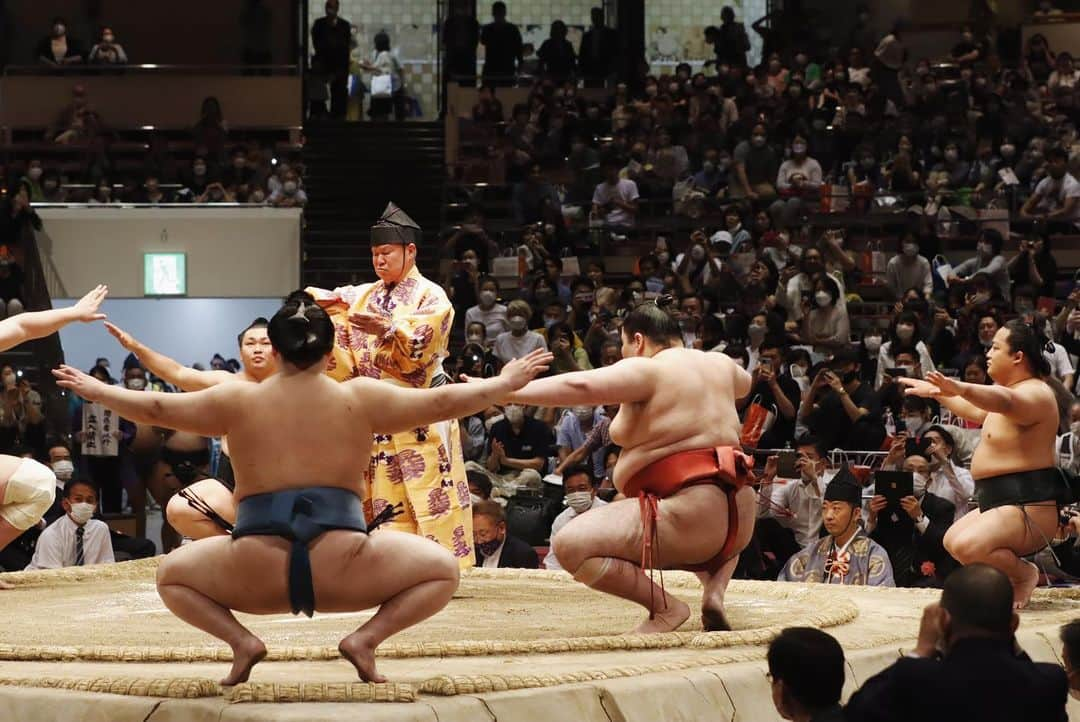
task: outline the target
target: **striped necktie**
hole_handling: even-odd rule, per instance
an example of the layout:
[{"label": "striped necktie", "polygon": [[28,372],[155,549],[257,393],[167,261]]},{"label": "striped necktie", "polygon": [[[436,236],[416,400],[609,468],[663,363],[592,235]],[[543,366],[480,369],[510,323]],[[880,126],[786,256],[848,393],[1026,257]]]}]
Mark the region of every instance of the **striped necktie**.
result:
[{"label": "striped necktie", "polygon": [[75,566],[83,566],[85,561],[84,552],[84,540],[85,526],[79,526],[76,531],[76,551]]}]

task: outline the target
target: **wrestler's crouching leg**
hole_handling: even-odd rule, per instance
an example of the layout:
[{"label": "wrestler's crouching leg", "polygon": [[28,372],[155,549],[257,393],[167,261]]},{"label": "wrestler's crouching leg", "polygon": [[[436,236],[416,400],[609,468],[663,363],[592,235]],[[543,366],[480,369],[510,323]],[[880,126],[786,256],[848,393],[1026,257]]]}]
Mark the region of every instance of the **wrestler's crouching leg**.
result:
[{"label": "wrestler's crouching leg", "polygon": [[[690,608],[682,600],[667,594],[657,585],[635,564],[624,559],[601,555],[605,552],[602,527],[585,523],[587,517],[580,517],[562,529],[552,541],[553,551],[566,571],[570,572],[576,580],[598,591],[605,592],[636,603],[653,613],[631,632],[634,633],[653,633],[674,631],[690,617]],[[631,518],[638,512],[631,509]],[[636,518],[632,522],[640,523]]]},{"label": "wrestler's crouching leg", "polygon": [[950,527],[944,538],[944,548],[961,564],[985,563],[1006,574],[1012,583],[1014,591],[1014,608],[1021,609],[1027,605],[1040,579],[1039,568],[1020,557],[1045,547],[1045,540],[1053,537],[1058,519],[1056,506],[1032,504],[1023,509],[1017,506],[1002,506],[983,512],[977,510],[970,512]]},{"label": "wrestler's crouching leg", "polygon": [[228,608],[209,596],[206,591],[220,585],[212,575],[234,576],[234,571],[228,567],[229,550],[224,546],[232,543],[232,539],[218,538],[201,541],[179,549],[162,559],[157,572],[157,584],[159,595],[166,606],[180,619],[226,642],[233,651],[233,663],[229,674],[219,682],[226,687],[247,681],[253,666],[266,657],[267,651],[262,641],[240,623]]},{"label": "wrestler's crouching leg", "polygon": [[[166,510],[166,517],[170,525],[182,535],[195,540],[220,535],[228,535],[227,531],[204,514],[193,507],[181,494],[177,493],[169,499]],[[229,523],[235,523],[237,507],[233,493],[215,479],[204,479],[188,485],[187,489],[195,494]]]},{"label": "wrestler's crouching leg", "polygon": [[[318,610],[326,612],[354,611],[379,606],[377,613],[354,632],[340,641],[339,652],[354,666],[362,681],[385,682],[385,677],[378,673],[375,663],[375,651],[379,644],[397,632],[414,625],[440,611],[448,604],[458,587],[460,571],[456,557],[438,544],[423,537],[381,529],[370,536],[354,535],[351,540],[336,532],[327,533],[312,545],[312,567]],[[363,579],[363,584],[356,584],[355,579]]]},{"label": "wrestler's crouching leg", "polygon": [[756,513],[756,502],[754,490],[746,486],[736,494],[735,501],[739,513],[738,533],[731,552],[734,556],[726,561],[720,569],[712,574],[701,572],[697,573],[703,584],[702,615],[703,627],[705,631],[730,631],[731,627],[724,613],[724,598],[727,587],[737,567],[740,554],[749,544],[753,536]]}]

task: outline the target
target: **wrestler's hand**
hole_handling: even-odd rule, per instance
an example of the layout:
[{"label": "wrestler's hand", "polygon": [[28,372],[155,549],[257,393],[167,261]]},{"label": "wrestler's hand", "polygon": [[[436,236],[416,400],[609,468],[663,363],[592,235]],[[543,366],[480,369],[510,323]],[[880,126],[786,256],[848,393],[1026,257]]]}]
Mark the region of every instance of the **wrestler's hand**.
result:
[{"label": "wrestler's hand", "polygon": [[99,313],[99,307],[107,295],[108,289],[106,285],[99,285],[83,297],[72,307],[76,320],[86,323],[106,319],[105,313]]},{"label": "wrestler's hand", "polygon": [[937,371],[934,371],[927,374],[927,381],[936,386],[939,390],[939,395],[943,397],[961,396],[962,390],[960,383],[952,379]]},{"label": "wrestler's hand", "polygon": [[934,384],[927,381],[903,377],[896,380],[903,386],[909,387],[904,390],[905,395],[918,396],[924,398],[936,398],[943,395],[941,389]]},{"label": "wrestler's hand", "polygon": [[88,401],[99,401],[103,392],[108,386],[102,382],[68,365],[62,365],[51,372],[57,380],[57,385],[70,390],[80,397]]},{"label": "wrestler's hand", "polygon": [[131,334],[121,329],[112,323],[106,321],[105,326],[107,330],[118,342],[125,350],[134,351],[138,343]]},{"label": "wrestler's hand", "polygon": [[540,348],[521,358],[512,360],[504,366],[499,376],[508,386],[508,391],[515,391],[522,388],[538,375],[547,371],[553,358],[553,354]]}]

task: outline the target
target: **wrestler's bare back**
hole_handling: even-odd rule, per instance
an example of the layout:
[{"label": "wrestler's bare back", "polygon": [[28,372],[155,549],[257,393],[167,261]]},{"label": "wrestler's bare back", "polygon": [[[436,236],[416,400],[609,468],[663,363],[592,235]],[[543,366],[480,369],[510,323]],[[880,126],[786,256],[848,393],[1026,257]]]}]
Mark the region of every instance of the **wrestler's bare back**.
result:
[{"label": "wrestler's bare back", "polygon": [[981,440],[974,452],[971,465],[972,476],[976,481],[1002,474],[1049,468],[1055,466],[1054,449],[1059,420],[1058,406],[1053,391],[1045,382],[1033,378],[1021,382],[1013,387],[1015,391],[1033,395],[1041,408],[1045,407],[1045,413],[1039,413],[1036,423],[1023,425],[1001,413],[989,412],[983,421]]},{"label": "wrestler's bare back", "polygon": [[357,413],[357,404],[362,403],[352,384],[340,384],[323,374],[277,374],[260,382],[236,382],[218,385],[219,392],[227,401],[224,405],[235,409],[225,421],[236,485],[235,497],[237,501],[254,494],[315,485],[340,487],[360,493],[360,481],[368,465],[373,428],[364,415]]},{"label": "wrestler's bare back", "polygon": [[625,383],[642,389],[643,401],[623,404],[610,429],[612,441],[623,448],[615,470],[615,486],[621,491],[624,483],[638,471],[653,462],[680,451],[738,444],[741,429],[734,400],[750,391],[750,375],[725,354],[682,348],[669,348],[648,359],[631,359],[617,363],[613,368],[625,371]]}]

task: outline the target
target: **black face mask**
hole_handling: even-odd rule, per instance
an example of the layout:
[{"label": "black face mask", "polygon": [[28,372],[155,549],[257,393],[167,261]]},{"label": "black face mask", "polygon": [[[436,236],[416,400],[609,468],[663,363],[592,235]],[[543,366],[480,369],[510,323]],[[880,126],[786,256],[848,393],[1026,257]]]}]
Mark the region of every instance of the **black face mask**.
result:
[{"label": "black face mask", "polygon": [[847,385],[853,382],[859,378],[859,372],[854,370],[844,374],[841,378],[844,385]]}]

